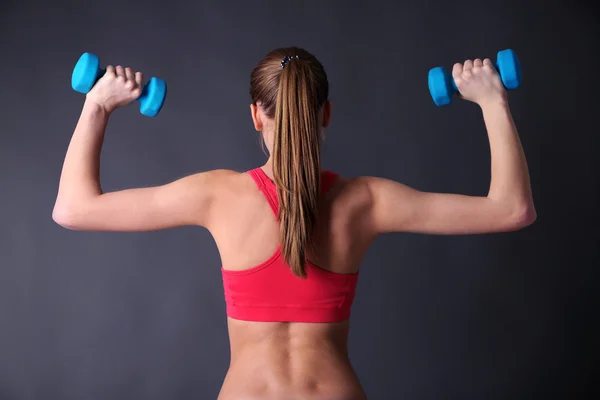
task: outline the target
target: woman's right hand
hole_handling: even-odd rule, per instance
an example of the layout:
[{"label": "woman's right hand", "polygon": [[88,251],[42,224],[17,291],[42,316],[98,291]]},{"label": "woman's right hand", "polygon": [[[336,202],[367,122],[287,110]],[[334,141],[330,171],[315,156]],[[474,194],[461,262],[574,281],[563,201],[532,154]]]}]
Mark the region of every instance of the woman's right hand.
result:
[{"label": "woman's right hand", "polygon": [[471,60],[466,60],[463,64],[457,63],[454,65],[452,74],[456,85],[462,98],[476,103],[481,106],[488,103],[500,100],[502,101],[506,100],[506,91],[502,83],[499,75],[496,71],[490,59],[486,58],[483,62],[479,59]]},{"label": "woman's right hand", "polygon": [[111,113],[115,109],[129,104],[139,97],[142,92],[143,77],[141,72],[134,73],[130,68],[124,68],[120,65],[115,67],[108,65],[105,74],[101,77],[87,94],[86,99],[95,103],[102,107],[106,112]]}]

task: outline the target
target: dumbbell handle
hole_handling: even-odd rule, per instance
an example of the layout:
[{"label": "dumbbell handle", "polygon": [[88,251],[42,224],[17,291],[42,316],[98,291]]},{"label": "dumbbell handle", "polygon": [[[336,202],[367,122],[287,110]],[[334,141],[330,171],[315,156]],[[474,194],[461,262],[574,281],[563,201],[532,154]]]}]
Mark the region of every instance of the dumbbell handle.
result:
[{"label": "dumbbell handle", "polygon": [[[453,92],[458,92],[458,88],[457,88],[456,84],[452,75],[450,75],[450,81]],[[497,64],[493,64],[494,67],[497,73],[499,74],[502,81],[505,86],[507,85],[502,78],[502,73],[501,75],[500,69]]]},{"label": "dumbbell handle", "polygon": [[[140,95],[136,100],[140,102],[144,101],[145,99],[148,95],[148,86],[151,82],[147,82],[143,87],[142,89],[142,93]],[[106,72],[106,69],[98,68],[98,72],[94,81],[94,85],[96,84],[99,79],[103,77],[103,76]]]}]

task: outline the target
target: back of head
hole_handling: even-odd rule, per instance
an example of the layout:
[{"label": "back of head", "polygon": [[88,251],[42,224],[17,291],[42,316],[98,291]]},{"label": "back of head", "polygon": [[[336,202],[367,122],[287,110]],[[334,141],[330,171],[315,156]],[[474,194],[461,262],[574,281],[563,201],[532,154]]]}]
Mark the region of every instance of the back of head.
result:
[{"label": "back of head", "polygon": [[262,109],[267,117],[274,120],[275,131],[273,141],[273,171],[279,202],[280,240],[282,255],[294,274],[305,279],[306,252],[312,244],[312,239],[318,213],[318,203],[320,191],[320,132],[319,113],[328,99],[328,82],[326,73],[321,63],[308,51],[295,47],[274,49],[267,54],[252,71],[250,93],[253,103]]}]

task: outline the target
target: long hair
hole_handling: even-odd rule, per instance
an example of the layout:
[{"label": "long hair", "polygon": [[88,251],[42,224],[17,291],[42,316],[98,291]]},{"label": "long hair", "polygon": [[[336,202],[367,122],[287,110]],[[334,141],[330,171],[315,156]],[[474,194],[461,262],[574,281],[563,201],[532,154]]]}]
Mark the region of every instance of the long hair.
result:
[{"label": "long hair", "polygon": [[323,66],[309,51],[296,47],[272,49],[258,64],[251,73],[250,95],[253,103],[261,108],[268,118],[276,120],[273,147],[273,172],[279,203],[278,219],[280,224],[280,237],[281,251],[285,261],[295,276],[306,278],[306,253],[311,247],[318,211],[320,188],[320,130],[318,115],[328,98],[328,79]]}]

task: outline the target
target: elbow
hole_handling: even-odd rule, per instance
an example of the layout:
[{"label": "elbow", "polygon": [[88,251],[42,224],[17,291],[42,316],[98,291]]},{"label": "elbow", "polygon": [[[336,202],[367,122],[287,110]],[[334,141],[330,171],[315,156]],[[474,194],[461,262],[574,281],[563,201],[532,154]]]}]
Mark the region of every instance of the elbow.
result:
[{"label": "elbow", "polygon": [[54,222],[63,227],[70,230],[78,230],[78,225],[76,215],[73,208],[66,206],[55,204],[52,214],[52,218]]},{"label": "elbow", "polygon": [[537,214],[533,202],[527,202],[514,207],[507,218],[509,227],[508,225],[509,230],[514,231],[522,229],[534,223],[537,218]]}]

